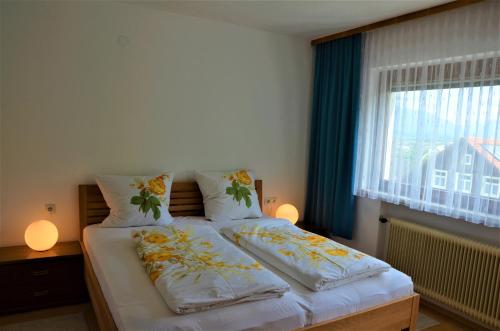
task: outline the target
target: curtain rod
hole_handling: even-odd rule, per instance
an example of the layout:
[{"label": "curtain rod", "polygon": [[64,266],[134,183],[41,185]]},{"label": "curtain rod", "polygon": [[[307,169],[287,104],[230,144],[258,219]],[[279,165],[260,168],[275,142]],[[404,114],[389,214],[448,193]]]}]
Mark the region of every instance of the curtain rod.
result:
[{"label": "curtain rod", "polygon": [[380,21],[359,27],[336,33],[316,38],[311,41],[311,45],[315,45],[341,38],[383,27],[419,18],[432,15],[446,11],[477,3],[485,0],[457,0],[451,2],[406,14]]}]

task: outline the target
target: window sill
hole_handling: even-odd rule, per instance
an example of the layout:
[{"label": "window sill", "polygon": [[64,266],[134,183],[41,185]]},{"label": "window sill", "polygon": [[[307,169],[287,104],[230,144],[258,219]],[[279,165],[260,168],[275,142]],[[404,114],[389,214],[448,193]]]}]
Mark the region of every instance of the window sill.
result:
[{"label": "window sill", "polygon": [[[488,219],[490,224],[493,221],[498,222],[500,228],[500,216],[467,210],[462,208],[451,211],[442,204],[430,202],[424,202],[420,200],[401,197],[396,200],[393,196],[383,192],[375,191],[365,190],[355,195],[358,197],[367,198],[380,201],[392,205],[402,205],[412,210],[455,219],[461,220],[465,222],[484,225],[483,222],[477,222],[470,219],[474,216],[479,216]],[[490,201],[494,199],[486,199]]]}]

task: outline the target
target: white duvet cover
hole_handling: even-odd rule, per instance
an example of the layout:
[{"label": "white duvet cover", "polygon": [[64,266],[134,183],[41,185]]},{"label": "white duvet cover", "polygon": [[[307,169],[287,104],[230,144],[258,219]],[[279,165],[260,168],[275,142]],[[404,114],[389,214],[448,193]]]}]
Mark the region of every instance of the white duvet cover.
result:
[{"label": "white duvet cover", "polygon": [[174,224],[162,228],[137,230],[132,232],[132,236],[135,240],[137,253],[152,281],[170,308],[177,313],[183,314],[196,312],[239,303],[280,297],[289,290],[289,285],[276,275],[264,268],[261,264],[221,237],[218,232],[206,225],[184,224]]},{"label": "white duvet cover", "polygon": [[223,227],[221,231],[225,236],[263,260],[289,275],[313,291],[322,291],[334,288],[352,282],[382,273],[390,269],[390,265],[377,259],[324,237],[302,230],[288,222],[284,223],[271,219],[266,221],[250,222]]}]

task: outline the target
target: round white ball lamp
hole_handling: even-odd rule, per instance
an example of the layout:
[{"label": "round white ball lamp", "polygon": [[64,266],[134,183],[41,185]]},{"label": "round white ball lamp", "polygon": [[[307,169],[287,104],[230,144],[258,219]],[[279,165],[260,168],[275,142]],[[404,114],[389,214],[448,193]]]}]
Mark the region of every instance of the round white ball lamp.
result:
[{"label": "round white ball lamp", "polygon": [[53,247],[56,243],[58,239],[58,231],[56,226],[52,222],[45,220],[40,220],[32,223],[28,226],[25,232],[24,236],[26,244],[32,249],[36,251],[44,251],[48,250]]},{"label": "round white ball lamp", "polygon": [[294,224],[298,221],[299,215],[299,213],[296,207],[291,204],[286,203],[282,205],[277,208],[275,216],[278,218],[281,218],[289,220],[292,224]]}]

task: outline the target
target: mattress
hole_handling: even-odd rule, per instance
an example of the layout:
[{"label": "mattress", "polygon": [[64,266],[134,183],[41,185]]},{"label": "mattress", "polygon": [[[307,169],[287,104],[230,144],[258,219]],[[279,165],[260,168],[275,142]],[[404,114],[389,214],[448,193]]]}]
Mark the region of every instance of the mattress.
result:
[{"label": "mattress", "polygon": [[319,323],[357,312],[400,298],[413,294],[413,285],[411,278],[395,269],[391,268],[390,270],[379,275],[356,281],[327,291],[315,292],[311,291],[287,275],[275,270],[267,265],[267,267],[276,273],[291,285],[292,292],[298,298],[298,302],[306,312],[307,322],[308,325]]},{"label": "mattress", "polygon": [[[281,298],[241,304],[194,314],[178,315],[171,311],[147,276],[134,250],[134,244],[130,237],[131,228],[103,228],[93,224],[84,230],[83,240],[107,302],[116,324],[120,330],[248,330],[254,329],[271,330],[289,330],[325,321],[356,312],[413,294],[413,284],[410,277],[394,269],[376,276],[354,282],[331,290],[320,292],[311,291],[287,275],[257,258],[264,266],[275,273],[289,283],[292,290]],[[174,222],[187,222],[209,224],[217,230],[227,225],[227,222],[209,222],[200,217],[176,217]],[[239,220],[230,222],[254,222],[259,220]]]},{"label": "mattress", "polygon": [[304,327],[306,320],[306,316],[293,293],[288,293],[280,298],[244,303],[212,310],[184,315],[178,315],[169,309],[163,299],[150,280],[137,257],[133,241],[130,237],[130,232],[141,228],[102,228],[95,224],[84,229],[83,240],[95,273],[114,320],[118,329],[139,331],[144,330],[249,330],[289,330]]}]

